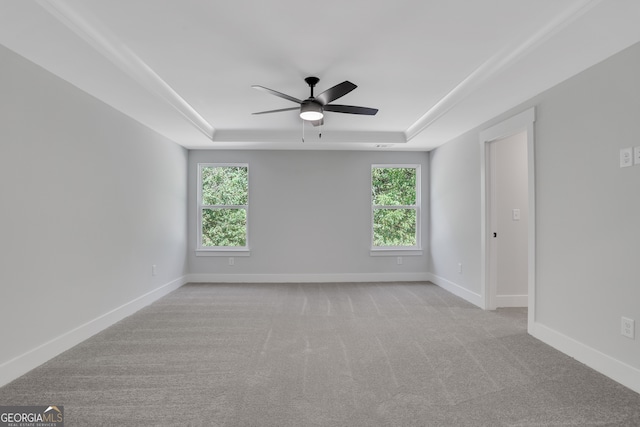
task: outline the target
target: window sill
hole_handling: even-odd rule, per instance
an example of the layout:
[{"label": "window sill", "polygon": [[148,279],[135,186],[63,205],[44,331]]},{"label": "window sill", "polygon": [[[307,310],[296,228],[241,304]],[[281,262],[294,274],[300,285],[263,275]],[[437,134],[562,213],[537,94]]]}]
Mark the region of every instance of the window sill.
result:
[{"label": "window sill", "polygon": [[251,253],[249,249],[243,249],[196,249],[195,253],[197,257],[249,257]]},{"label": "window sill", "polygon": [[423,250],[414,248],[385,248],[383,249],[370,249],[370,256],[374,257],[397,256],[423,256]]}]

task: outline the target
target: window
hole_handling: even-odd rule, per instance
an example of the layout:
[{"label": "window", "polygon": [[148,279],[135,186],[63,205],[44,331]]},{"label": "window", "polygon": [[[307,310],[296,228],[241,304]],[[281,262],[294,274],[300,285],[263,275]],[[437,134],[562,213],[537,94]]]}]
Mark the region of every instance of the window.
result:
[{"label": "window", "polygon": [[420,165],[372,165],[371,177],[372,215],[372,251],[381,250],[413,250],[420,251]]},{"label": "window", "polygon": [[248,251],[248,229],[247,225],[248,211],[248,164],[198,164],[198,243],[197,250],[202,251]]}]

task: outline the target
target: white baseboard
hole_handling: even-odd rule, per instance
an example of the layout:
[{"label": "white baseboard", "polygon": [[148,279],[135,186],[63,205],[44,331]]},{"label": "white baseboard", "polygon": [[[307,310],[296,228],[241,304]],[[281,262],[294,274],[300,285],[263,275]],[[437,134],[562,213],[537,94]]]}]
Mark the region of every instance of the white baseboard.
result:
[{"label": "white baseboard", "polygon": [[496,295],[496,307],[500,308],[501,307],[528,307],[528,295]]},{"label": "white baseboard", "polygon": [[341,274],[191,274],[187,276],[187,281],[193,283],[325,283],[348,282],[396,282],[419,281],[428,281],[430,276],[428,273],[367,273],[363,274],[353,273],[343,273]]},{"label": "white baseboard", "polygon": [[640,394],[640,369],[636,368],[614,358],[573,339],[548,327],[536,322],[529,325],[529,334],[536,338],[573,358],[619,383]]},{"label": "white baseboard", "polygon": [[455,295],[462,298],[471,303],[479,307],[484,309],[484,300],[480,294],[477,294],[455,283],[434,274],[430,273],[430,281],[446,290]]},{"label": "white baseboard", "polygon": [[186,276],[182,276],[110,311],[59,336],[54,338],[19,356],[0,364],[0,387],[10,382],[63,352],[71,348],[110,326],[134,313],[173,291],[186,283]]}]

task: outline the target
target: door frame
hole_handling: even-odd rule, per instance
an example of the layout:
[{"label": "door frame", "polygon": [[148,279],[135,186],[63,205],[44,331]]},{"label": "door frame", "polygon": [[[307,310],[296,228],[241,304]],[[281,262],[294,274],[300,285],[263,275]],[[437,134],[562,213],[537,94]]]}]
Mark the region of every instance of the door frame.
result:
[{"label": "door frame", "polygon": [[535,188],[534,135],[535,107],[529,109],[480,132],[479,142],[480,146],[481,172],[481,298],[484,303],[484,309],[491,310],[496,309],[495,264],[495,253],[492,258],[492,227],[493,215],[491,211],[491,196],[493,189],[491,183],[491,177],[493,173],[492,163],[490,157],[490,143],[526,131],[527,145],[528,183],[528,300],[528,325],[531,326],[535,320],[535,223]]}]

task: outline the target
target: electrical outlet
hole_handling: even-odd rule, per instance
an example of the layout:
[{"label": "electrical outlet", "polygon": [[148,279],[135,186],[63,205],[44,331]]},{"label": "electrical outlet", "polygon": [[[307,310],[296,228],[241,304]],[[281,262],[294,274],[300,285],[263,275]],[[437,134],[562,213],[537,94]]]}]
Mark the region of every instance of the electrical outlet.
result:
[{"label": "electrical outlet", "polygon": [[462,263],[458,263],[458,273],[460,273],[461,275],[462,271]]},{"label": "electrical outlet", "polygon": [[157,272],[157,270],[156,265],[152,265],[151,272],[152,276],[156,276]]},{"label": "electrical outlet", "polygon": [[634,339],[634,329],[635,329],[634,325],[634,321],[635,320],[623,317],[621,319],[621,334],[626,337],[633,339]]},{"label": "electrical outlet", "polygon": [[228,265],[230,266],[234,266],[235,262],[233,257],[229,257],[228,260]]},{"label": "electrical outlet", "polygon": [[627,147],[629,148],[624,148],[619,151],[620,156],[619,161],[620,159],[620,168],[627,167],[629,167],[633,165],[633,152],[631,147]]},{"label": "electrical outlet", "polygon": [[397,257],[397,265],[401,265],[403,264],[403,260],[402,257]]}]

